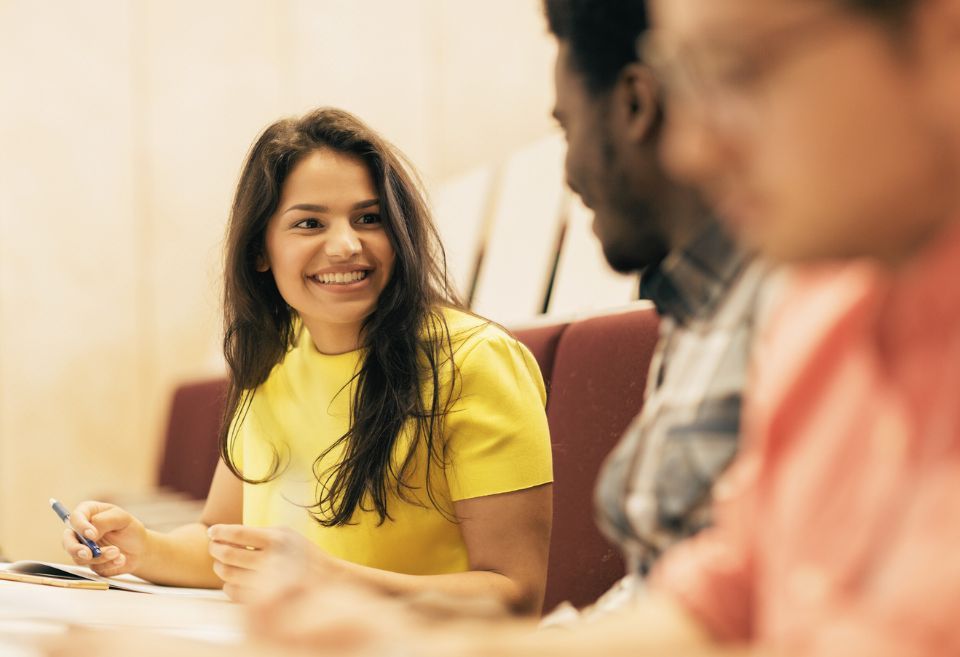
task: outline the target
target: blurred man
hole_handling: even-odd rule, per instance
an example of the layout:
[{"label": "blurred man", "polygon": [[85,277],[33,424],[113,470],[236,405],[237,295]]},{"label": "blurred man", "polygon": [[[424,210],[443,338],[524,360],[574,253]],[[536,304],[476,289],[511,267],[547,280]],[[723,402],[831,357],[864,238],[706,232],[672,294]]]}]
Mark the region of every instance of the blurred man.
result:
[{"label": "blurred man", "polygon": [[607,462],[597,486],[597,515],[603,529],[623,550],[631,572],[592,612],[618,607],[634,594],[641,576],[667,548],[710,524],[711,485],[731,460],[738,445],[740,408],[757,305],[763,288],[764,270],[736,246],[691,190],[671,181],[657,159],[663,126],[660,90],[650,70],[636,55],[636,40],[649,29],[645,3],[637,0],[545,0],[548,25],[558,42],[555,76],[556,101],[554,115],[567,137],[566,173],[568,183],[594,213],[594,228],[610,266],[622,272],[641,271],[641,297],[652,300],[662,318],[660,342],[652,363],[644,408]]},{"label": "blurred man", "polygon": [[[960,655],[960,562],[955,553],[960,536],[960,516],[944,511],[960,498],[960,213],[960,0],[659,0],[655,5],[663,29],[645,48],[672,97],[664,155],[673,172],[701,186],[743,238],[777,259],[802,264],[763,351],[750,417],[751,444],[726,481],[717,533],[677,550],[658,573],[657,582],[715,641],[768,645],[788,654]],[[856,260],[843,271],[814,265],[826,260]]]}]

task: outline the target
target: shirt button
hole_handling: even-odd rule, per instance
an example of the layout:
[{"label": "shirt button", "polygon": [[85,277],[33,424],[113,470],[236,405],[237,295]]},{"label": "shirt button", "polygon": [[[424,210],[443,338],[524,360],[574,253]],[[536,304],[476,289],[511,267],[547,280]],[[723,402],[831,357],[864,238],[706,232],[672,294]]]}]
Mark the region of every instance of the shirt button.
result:
[{"label": "shirt button", "polygon": [[790,577],[789,584],[791,596],[799,602],[806,604],[813,604],[821,602],[827,595],[829,588],[828,577],[822,569],[809,565],[802,565],[795,570]]}]

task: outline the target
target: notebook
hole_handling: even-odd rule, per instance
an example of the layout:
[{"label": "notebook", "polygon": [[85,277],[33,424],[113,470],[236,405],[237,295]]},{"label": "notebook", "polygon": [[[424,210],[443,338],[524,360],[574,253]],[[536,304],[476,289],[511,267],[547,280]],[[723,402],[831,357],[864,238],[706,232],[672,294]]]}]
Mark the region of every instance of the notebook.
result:
[{"label": "notebook", "polygon": [[96,589],[104,590],[108,588],[138,592],[220,600],[229,600],[221,590],[164,586],[152,584],[131,575],[122,575],[108,578],[98,575],[87,567],[70,564],[61,564],[38,561],[18,561],[13,563],[0,565],[0,579],[10,580],[71,588]]}]

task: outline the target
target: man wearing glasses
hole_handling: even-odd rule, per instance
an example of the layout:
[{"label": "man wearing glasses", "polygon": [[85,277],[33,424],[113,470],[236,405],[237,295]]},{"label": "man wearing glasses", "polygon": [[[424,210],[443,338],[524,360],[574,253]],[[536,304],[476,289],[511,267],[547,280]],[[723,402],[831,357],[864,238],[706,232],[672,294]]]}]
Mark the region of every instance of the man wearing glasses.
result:
[{"label": "man wearing glasses", "polygon": [[[645,3],[634,0],[544,0],[547,23],[559,46],[555,69],[555,116],[567,139],[565,170],[568,183],[594,213],[593,227],[611,267],[622,272],[641,272],[640,297],[653,301],[661,318],[661,335],[649,374],[643,409],[606,462],[596,486],[596,517],[601,527],[624,554],[629,574],[584,615],[590,619],[628,603],[642,588],[642,576],[669,547],[710,525],[712,485],[734,457],[739,442],[741,402],[759,307],[767,302],[770,290],[768,268],[739,247],[689,186],[676,184],[665,172],[657,157],[663,131],[663,100],[660,86],[636,54],[636,41],[649,27]],[[552,624],[575,615],[567,605],[547,619]]]},{"label": "man wearing glasses", "polygon": [[790,292],[763,349],[748,416],[750,446],[725,481],[716,532],[671,553],[656,575],[657,584],[715,643],[761,645],[787,654],[960,655],[960,558],[960,515],[950,511],[960,499],[960,192],[960,3],[956,0],[658,0],[655,5],[659,30],[645,48],[671,100],[663,154],[672,172],[701,187],[740,237],[773,258],[797,265]]}]

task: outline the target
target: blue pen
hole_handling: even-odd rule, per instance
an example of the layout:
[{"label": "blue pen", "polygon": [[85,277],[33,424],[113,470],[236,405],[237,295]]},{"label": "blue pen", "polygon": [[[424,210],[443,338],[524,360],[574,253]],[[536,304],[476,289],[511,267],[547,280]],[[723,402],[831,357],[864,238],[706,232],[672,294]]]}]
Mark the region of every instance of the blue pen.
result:
[{"label": "blue pen", "polygon": [[[49,500],[52,508],[68,528],[73,529],[69,521],[70,514],[62,505],[60,502],[52,498]],[[100,557],[102,553],[100,547],[93,541],[82,536],[74,530],[75,534],[80,541],[90,549],[94,558]]]}]

